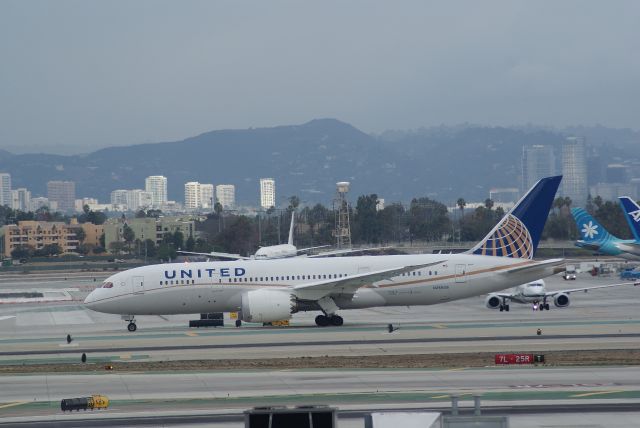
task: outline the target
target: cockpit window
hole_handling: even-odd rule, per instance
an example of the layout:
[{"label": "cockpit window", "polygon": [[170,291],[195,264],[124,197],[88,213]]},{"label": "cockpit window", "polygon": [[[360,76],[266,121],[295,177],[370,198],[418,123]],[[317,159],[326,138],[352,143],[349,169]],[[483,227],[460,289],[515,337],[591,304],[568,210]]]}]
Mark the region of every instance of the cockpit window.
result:
[{"label": "cockpit window", "polygon": [[113,287],[113,283],[111,282],[105,282],[104,284],[103,282],[102,288],[111,288]]}]

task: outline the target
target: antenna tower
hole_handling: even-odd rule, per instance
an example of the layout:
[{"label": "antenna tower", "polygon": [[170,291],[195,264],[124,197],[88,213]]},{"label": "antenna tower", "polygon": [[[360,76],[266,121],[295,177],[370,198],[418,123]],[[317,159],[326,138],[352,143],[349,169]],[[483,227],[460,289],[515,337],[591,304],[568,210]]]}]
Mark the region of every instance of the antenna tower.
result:
[{"label": "antenna tower", "polygon": [[336,196],[333,202],[333,207],[335,214],[335,228],[334,235],[336,239],[336,245],[338,249],[351,248],[351,238],[349,216],[349,205],[346,197],[349,190],[350,182],[338,182]]}]

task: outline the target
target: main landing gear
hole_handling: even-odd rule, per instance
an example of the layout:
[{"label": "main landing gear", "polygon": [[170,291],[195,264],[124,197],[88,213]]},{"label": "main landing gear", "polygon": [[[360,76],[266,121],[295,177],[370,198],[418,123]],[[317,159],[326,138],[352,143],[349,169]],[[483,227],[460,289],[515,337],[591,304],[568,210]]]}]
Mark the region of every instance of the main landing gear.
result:
[{"label": "main landing gear", "polygon": [[505,311],[509,312],[509,303],[508,305],[507,300],[504,296],[502,299],[502,304],[500,304],[499,308],[500,312]]},{"label": "main landing gear", "polygon": [[133,332],[135,332],[137,329],[137,327],[134,321],[129,322],[129,323],[127,327],[128,331]]},{"label": "main landing gear", "polygon": [[321,327],[325,327],[330,325],[337,326],[342,326],[344,321],[342,317],[338,315],[334,314],[329,316],[321,314],[323,315],[318,315],[315,319],[317,326]]}]

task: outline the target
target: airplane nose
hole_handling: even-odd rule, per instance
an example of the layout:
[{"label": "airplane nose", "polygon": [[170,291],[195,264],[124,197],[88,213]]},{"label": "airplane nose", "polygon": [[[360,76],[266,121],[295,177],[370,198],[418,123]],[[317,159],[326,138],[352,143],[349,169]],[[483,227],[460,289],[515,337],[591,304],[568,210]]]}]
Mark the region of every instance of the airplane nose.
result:
[{"label": "airplane nose", "polygon": [[93,307],[96,300],[96,295],[95,291],[93,291],[85,298],[84,303],[84,305],[90,308],[92,308]]}]

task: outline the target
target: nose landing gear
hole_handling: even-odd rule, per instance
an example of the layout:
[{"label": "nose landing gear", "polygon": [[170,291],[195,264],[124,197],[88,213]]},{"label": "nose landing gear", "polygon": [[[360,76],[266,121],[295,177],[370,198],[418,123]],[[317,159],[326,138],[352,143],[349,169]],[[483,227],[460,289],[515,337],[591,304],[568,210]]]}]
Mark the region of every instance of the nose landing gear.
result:
[{"label": "nose landing gear", "polygon": [[128,324],[127,328],[129,332],[134,332],[138,329],[137,328],[135,321],[135,316],[133,315],[122,315],[121,317],[123,320],[128,322]]}]

